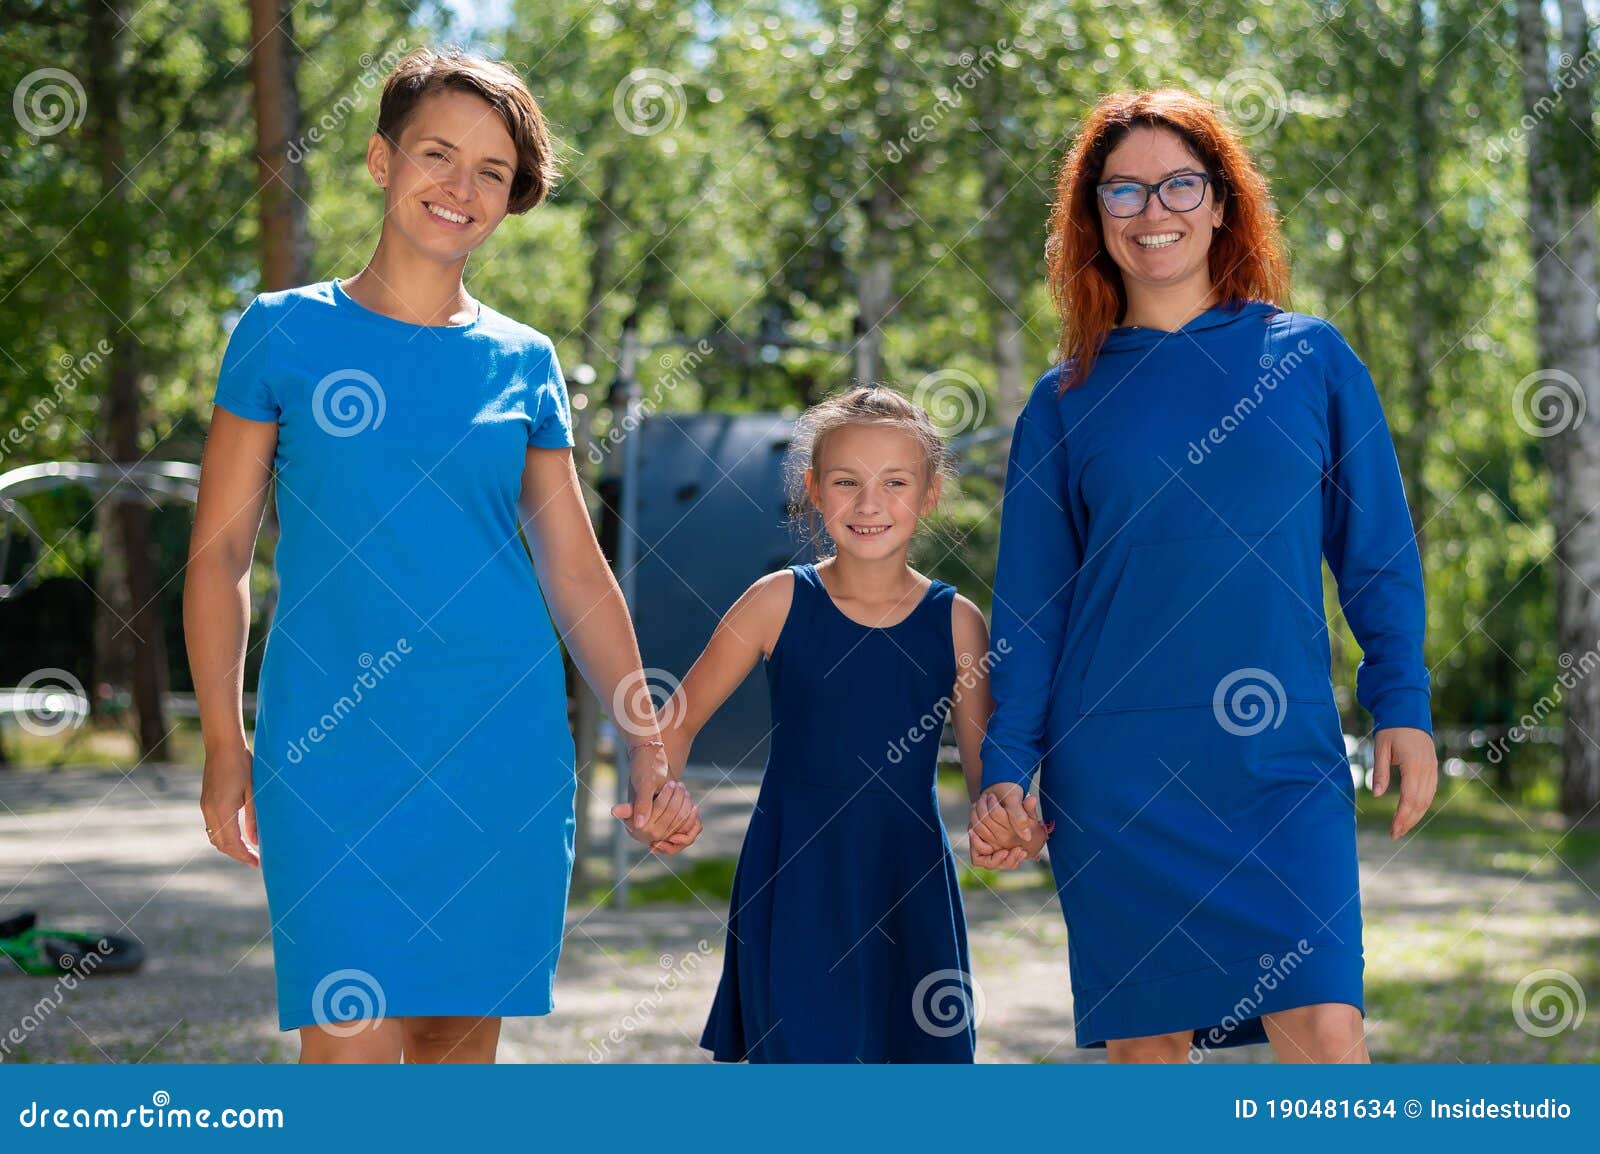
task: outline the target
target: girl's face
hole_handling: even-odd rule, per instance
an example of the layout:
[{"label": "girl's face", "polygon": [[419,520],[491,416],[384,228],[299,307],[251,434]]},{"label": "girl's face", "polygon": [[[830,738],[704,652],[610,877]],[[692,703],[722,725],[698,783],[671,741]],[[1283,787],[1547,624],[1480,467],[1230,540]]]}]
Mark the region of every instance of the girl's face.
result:
[{"label": "girl's face", "polygon": [[[1128,218],[1112,215],[1098,194],[1096,200],[1106,249],[1128,284],[1167,288],[1195,279],[1209,280],[1208,252],[1214,230],[1223,222],[1223,207],[1216,199],[1215,188],[1207,183],[1198,206],[1189,211],[1169,210],[1152,190],[1142,212]],[[1152,184],[1182,173],[1205,174],[1205,167],[1179,135],[1167,128],[1144,126],[1132,130],[1107,156],[1099,181],[1100,185],[1126,179]],[[1181,204],[1179,189],[1168,193],[1168,199]]]},{"label": "girl's face", "polygon": [[808,492],[839,552],[864,560],[878,560],[906,551],[919,518],[931,512],[938,501],[940,482],[937,476],[930,477],[924,450],[913,434],[891,426],[855,424],[834,429],[826,438],[823,455],[805,475]]},{"label": "girl's face", "polygon": [[469,93],[448,90],[428,95],[417,105],[394,146],[375,133],[369,142],[368,167],[377,183],[386,189],[385,225],[398,231],[413,247],[446,263],[463,259],[487,239],[505,216],[516,157],[515,143],[501,118],[486,101]]}]

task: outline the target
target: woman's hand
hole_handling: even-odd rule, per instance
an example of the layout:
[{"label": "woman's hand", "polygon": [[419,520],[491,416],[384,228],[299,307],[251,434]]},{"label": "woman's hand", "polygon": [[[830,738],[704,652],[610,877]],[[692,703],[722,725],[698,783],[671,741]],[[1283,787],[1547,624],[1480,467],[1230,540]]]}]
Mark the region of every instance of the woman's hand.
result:
[{"label": "woman's hand", "polygon": [[994,869],[1015,869],[1024,859],[1035,860],[1045,847],[1050,829],[1040,819],[1039,803],[1036,797],[1024,798],[1022,788],[1014,784],[997,784],[980,795],[969,814],[969,842],[974,864]]},{"label": "woman's hand", "polygon": [[248,749],[239,748],[220,754],[207,753],[204,766],[201,805],[209,840],[217,850],[241,862],[259,868],[259,841],[251,785],[251,756]]},{"label": "woman's hand", "polygon": [[659,745],[647,744],[633,748],[630,754],[630,802],[612,806],[612,815],[622,821],[629,836],[654,851],[671,857],[695,841],[702,829],[697,807],[693,804],[686,786],[670,777],[665,750]]},{"label": "woman's hand", "polygon": [[1395,727],[1376,731],[1374,740],[1373,796],[1381,796],[1387,791],[1391,777],[1391,764],[1399,769],[1400,777],[1400,800],[1391,827],[1391,839],[1398,839],[1415,827],[1431,804],[1437,789],[1437,756],[1433,737],[1424,730],[1405,727]]},{"label": "woman's hand", "polygon": [[982,819],[989,799],[984,795],[970,808],[968,833],[970,857],[974,866],[994,870],[1010,870],[1019,866],[1025,855],[1021,847],[1003,848],[997,847],[985,837]]}]

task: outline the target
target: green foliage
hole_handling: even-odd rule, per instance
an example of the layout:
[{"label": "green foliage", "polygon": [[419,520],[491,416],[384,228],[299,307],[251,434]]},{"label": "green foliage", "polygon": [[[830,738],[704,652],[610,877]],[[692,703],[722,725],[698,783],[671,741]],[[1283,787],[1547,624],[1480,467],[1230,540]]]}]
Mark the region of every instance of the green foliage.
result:
[{"label": "green foliage", "polygon": [[[1049,366],[1057,328],[1044,287],[1043,239],[1056,168],[1090,102],[1109,89],[1162,84],[1191,86],[1224,105],[1269,176],[1295,268],[1293,307],[1331,317],[1369,365],[1384,397],[1416,501],[1429,579],[1429,634],[1439,719],[1481,724],[1513,719],[1550,688],[1557,673],[1543,447],[1516,425],[1509,396],[1534,359],[1513,27],[1510,10],[1465,3],[1265,4],[1231,0],[1150,3],[720,2],[518,0],[505,27],[454,27],[445,9],[388,0],[320,0],[294,9],[315,277],[354,274],[376,243],[382,197],[363,167],[384,66],[407,46],[463,38],[518,65],[543,106],[561,146],[563,177],[549,204],[508,222],[469,266],[470,291],[555,338],[579,404],[601,436],[623,318],[636,314],[644,340],[782,331],[795,338],[850,347],[868,198],[889,192],[895,309],[885,329],[886,376],[908,388],[933,369],[959,369],[983,384],[987,426],[1005,421],[992,370],[996,321],[1008,306],[992,291],[992,269],[1003,254],[1019,269],[1025,364],[1030,378]],[[9,110],[0,119],[0,350],[0,431],[27,428],[19,442],[0,441],[0,470],[32,461],[94,457],[105,438],[96,344],[123,331],[139,342],[145,449],[156,458],[197,460],[211,386],[232,316],[259,286],[248,11],[236,3],[151,0],[130,9],[123,171],[108,171],[88,119],[38,137]],[[849,352],[713,353],[683,372],[681,349],[650,352],[640,372],[666,408],[795,409],[849,382]],[[86,4],[18,5],[0,29],[0,92],[12,94],[40,69],[63,69],[85,86],[103,62],[89,59]],[[921,560],[983,605],[989,603],[999,495],[991,457],[955,493]],[[42,571],[88,573],[99,549],[82,502],[66,497],[29,503],[54,549]],[[114,252],[132,257],[134,300],[107,300],[100,271]],[[999,155],[1004,196],[986,205],[984,171]],[[1345,636],[1338,683],[1351,685],[1358,649]],[[125,213],[103,207],[108,180],[128,190]]]}]

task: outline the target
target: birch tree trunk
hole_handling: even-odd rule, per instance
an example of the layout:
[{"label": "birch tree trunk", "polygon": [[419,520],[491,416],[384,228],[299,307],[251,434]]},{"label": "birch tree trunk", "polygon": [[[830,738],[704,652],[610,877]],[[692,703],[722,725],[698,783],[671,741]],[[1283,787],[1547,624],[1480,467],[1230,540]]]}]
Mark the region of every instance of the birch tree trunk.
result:
[{"label": "birch tree trunk", "polygon": [[1593,502],[1600,501],[1600,321],[1595,304],[1600,268],[1594,213],[1593,101],[1588,26],[1581,0],[1561,0],[1561,51],[1552,77],[1551,37],[1539,0],[1518,0],[1518,36],[1528,153],[1529,200],[1536,311],[1536,337],[1543,380],[1523,389],[1522,410],[1530,408],[1526,397],[1543,398],[1538,410],[1521,418],[1533,421],[1542,436],[1551,478],[1551,517],[1556,538],[1554,583],[1566,718],[1562,742],[1561,810],[1574,821],[1592,817],[1600,803],[1600,678],[1575,674],[1567,667],[1600,644],[1600,525]]}]

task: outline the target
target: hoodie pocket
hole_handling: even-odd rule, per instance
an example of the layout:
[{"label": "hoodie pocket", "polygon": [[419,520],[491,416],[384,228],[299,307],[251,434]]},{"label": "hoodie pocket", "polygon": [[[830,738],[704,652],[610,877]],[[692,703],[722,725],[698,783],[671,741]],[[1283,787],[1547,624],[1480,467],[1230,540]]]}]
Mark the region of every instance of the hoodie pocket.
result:
[{"label": "hoodie pocket", "polygon": [[1228,535],[1153,542],[1133,546],[1127,554],[1082,682],[1081,713],[1206,706],[1254,717],[1287,701],[1331,701],[1332,691],[1320,582],[1307,590],[1285,534],[1273,533],[1253,536]]}]

